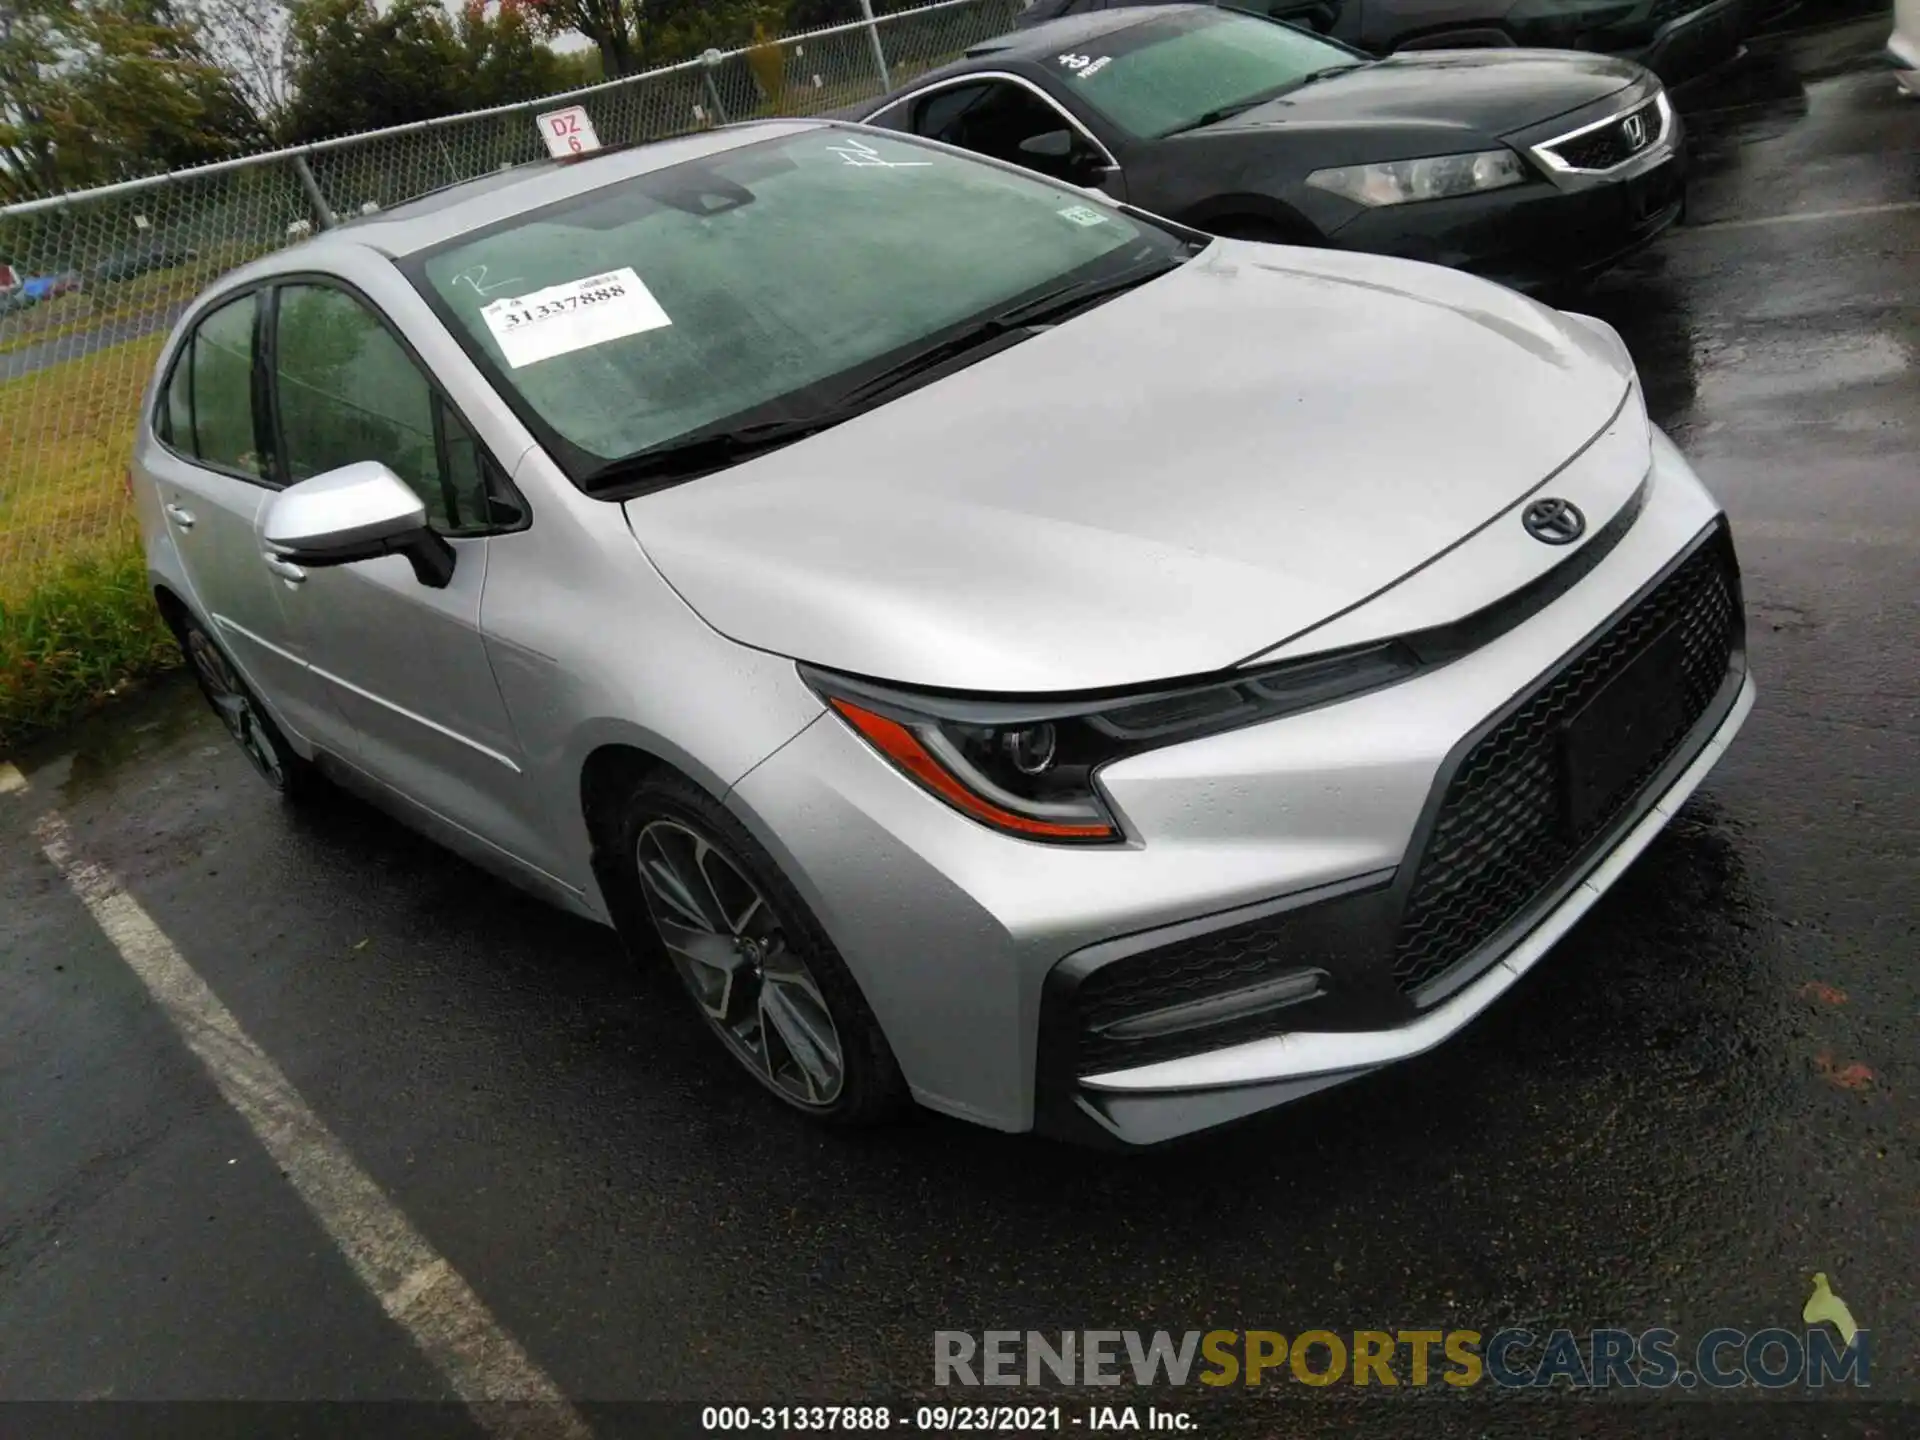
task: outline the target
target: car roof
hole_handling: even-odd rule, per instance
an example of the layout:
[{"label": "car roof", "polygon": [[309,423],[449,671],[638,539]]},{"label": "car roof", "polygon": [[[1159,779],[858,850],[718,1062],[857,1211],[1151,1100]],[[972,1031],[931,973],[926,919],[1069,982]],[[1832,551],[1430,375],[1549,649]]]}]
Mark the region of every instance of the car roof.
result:
[{"label": "car roof", "polygon": [[1023,61],[1044,59],[1063,44],[1070,44],[1126,30],[1173,13],[1207,11],[1217,8],[1209,4],[1159,4],[1155,3],[1065,15],[1016,30],[971,47],[966,53],[967,60],[990,56]]},{"label": "car roof", "polygon": [[922,74],[911,82],[860,107],[860,113],[871,115],[899,98],[945,80],[985,69],[1039,63],[1057,54],[1061,48],[1080,45],[1176,13],[1214,10],[1211,4],[1154,4],[1063,16],[1009,32],[970,47],[960,59]]},{"label": "car roof", "polygon": [[397,259],[565,199],[641,175],[781,136],[832,127],[834,122],[816,119],[788,119],[747,122],[660,141],[610,147],[577,160],[541,160],[454,184],[370,214],[351,217],[301,243],[273,253],[224,277],[222,288],[302,267],[334,248],[351,244]]}]

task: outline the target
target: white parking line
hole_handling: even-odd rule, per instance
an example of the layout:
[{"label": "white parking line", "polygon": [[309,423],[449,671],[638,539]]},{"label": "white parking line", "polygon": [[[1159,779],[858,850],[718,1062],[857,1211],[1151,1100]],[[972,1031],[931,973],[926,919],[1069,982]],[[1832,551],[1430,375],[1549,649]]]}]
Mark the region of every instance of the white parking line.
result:
[{"label": "white parking line", "polygon": [[[588,1437],[592,1433],[555,1385],[496,1320],[465,1280],[430,1245],[355,1160],[113,874],[75,851],[64,817],[53,811],[41,816],[34,830],[44,852],[210,1074],[226,1101],[239,1112],[386,1314],[405,1330],[484,1429],[511,1440]],[[26,789],[11,766],[0,766],[0,793]]]},{"label": "white parking line", "polygon": [[1810,223],[1908,212],[1920,209],[1920,201],[1915,201],[1792,213],[1763,217],[1718,221],[1680,227],[1671,233],[1676,235],[1695,234],[1792,224]]}]

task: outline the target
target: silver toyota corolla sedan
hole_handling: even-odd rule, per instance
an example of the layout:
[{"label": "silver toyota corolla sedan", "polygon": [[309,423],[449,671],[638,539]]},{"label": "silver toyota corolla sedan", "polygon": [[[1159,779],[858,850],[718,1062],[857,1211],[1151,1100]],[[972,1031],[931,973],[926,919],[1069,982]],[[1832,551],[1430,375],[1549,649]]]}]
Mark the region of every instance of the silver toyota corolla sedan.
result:
[{"label": "silver toyota corolla sedan", "polygon": [[494,175],[340,227],[223,278],[183,316],[157,368],[133,463],[153,589],[217,712],[265,778],[292,797],[324,777],[358,787],[465,854],[670,963],[714,1038],[773,1095],[820,1120],[865,1122],[915,1101],[989,1126],[1140,1145],[1216,1125],[1428,1050],[1492,1005],[1618,877],[1717,761],[1751,706],[1737,565],[1723,514],[1645,412],[1633,365],[1614,331],[1455,272],[1393,259],[1211,239],[1083,191],[926,141],[832,123],[779,120]]}]

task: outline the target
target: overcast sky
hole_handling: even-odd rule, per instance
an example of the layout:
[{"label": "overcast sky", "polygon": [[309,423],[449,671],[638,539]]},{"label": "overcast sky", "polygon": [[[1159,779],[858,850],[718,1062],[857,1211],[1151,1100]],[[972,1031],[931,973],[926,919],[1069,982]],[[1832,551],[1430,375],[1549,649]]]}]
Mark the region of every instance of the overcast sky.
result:
[{"label": "overcast sky", "polygon": [[[562,53],[592,48],[591,42],[577,32],[565,32],[554,37],[548,42],[551,48]],[[464,0],[441,0],[444,6],[450,14],[457,14],[464,6]],[[393,0],[377,0],[382,10],[389,8]]]}]

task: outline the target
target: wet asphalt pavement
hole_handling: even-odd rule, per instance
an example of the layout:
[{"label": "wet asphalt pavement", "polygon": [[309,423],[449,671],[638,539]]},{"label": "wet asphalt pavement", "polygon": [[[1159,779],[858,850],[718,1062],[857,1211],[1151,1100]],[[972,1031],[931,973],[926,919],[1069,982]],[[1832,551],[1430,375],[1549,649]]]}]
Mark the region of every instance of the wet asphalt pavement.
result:
[{"label": "wet asphalt pavement", "polygon": [[1875,1339],[1871,1394],[1788,1406],[1670,1400],[1622,1406],[1567,1397],[1485,1410],[1445,1401],[1302,1404],[1299,1390],[1198,1433],[1687,1433],[1920,1434],[1920,1066],[1916,1061],[1920,686],[1920,109],[1857,59],[1859,31],[1793,43],[1748,68],[1729,109],[1697,114],[1690,224],[1577,302],[1620,327],[1643,369],[1652,409],[1731,511],[1745,571],[1758,706],[1732,751],[1680,818],[1546,962],[1464,1035],[1426,1057],[1208,1141],[1146,1155],[1106,1157],[927,1117],[878,1135],[829,1136],[788,1119],[730,1068],[661,977],[635,972],[607,933],[548,911],[345,798],[301,817],[279,810],[184,685],[162,685],[20,761],[31,785],[0,808],[0,1399],[446,1400],[446,1383],[367,1291],[34,842],[32,818],[58,806],[83,851],[110,868],[366,1170],[567,1395],[583,1400],[854,1400],[926,1389],[933,1329],[1461,1328],[1799,1326],[1811,1272],[1824,1271]]}]

